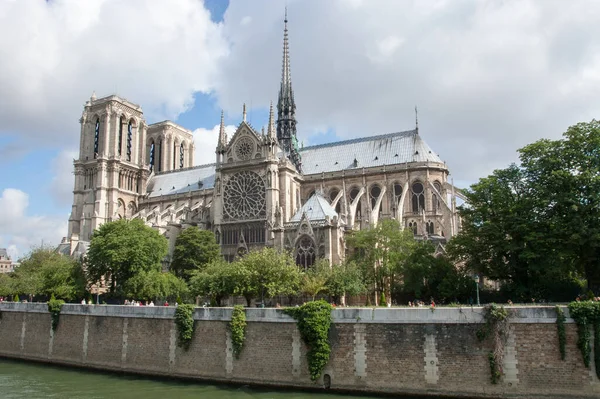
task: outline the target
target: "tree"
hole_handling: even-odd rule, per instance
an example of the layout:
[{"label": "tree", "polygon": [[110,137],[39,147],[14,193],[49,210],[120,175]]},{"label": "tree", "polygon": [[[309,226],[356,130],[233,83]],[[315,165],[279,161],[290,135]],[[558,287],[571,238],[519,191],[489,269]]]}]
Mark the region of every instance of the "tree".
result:
[{"label": "tree", "polygon": [[182,231],[176,240],[171,264],[170,268],[177,276],[188,280],[190,272],[201,269],[206,265],[218,259],[220,255],[220,247],[216,242],[214,234],[211,231],[201,230],[193,225]]},{"label": "tree", "polygon": [[4,281],[5,291],[18,294],[54,296],[65,300],[70,300],[83,296],[86,288],[86,281],[81,264],[71,258],[62,255],[49,248],[38,247],[34,249],[22,259],[19,267]]},{"label": "tree", "polygon": [[151,300],[170,298],[174,298],[187,295],[189,291],[185,281],[168,272],[163,272],[156,270],[150,270],[148,271],[141,271],[134,276],[127,280],[123,287],[123,292],[127,297],[132,298]]},{"label": "tree", "polygon": [[402,230],[398,222],[392,219],[387,219],[379,222],[375,228],[357,231],[347,238],[347,242],[352,254],[350,259],[356,262],[362,270],[362,274],[366,284],[374,295],[376,304],[378,299],[378,293],[384,292],[387,298],[391,298],[391,288],[400,275],[403,265],[410,254],[415,244],[413,234],[407,230]]},{"label": "tree", "polygon": [[462,302],[466,302],[474,288],[472,278],[460,268],[457,267],[444,256],[434,257],[435,248],[430,242],[421,242],[416,245],[405,266],[403,272],[402,287],[403,292],[412,295],[413,298],[422,298],[426,299],[433,298],[440,303],[445,303],[453,301]]},{"label": "tree", "polygon": [[90,281],[94,283],[100,282],[103,278],[110,282],[110,293],[120,292],[127,280],[142,272],[157,271],[161,269],[160,261],[166,256],[168,249],[167,240],[157,231],[145,225],[143,221],[139,219],[127,220],[122,219],[106,223],[93,233],[86,259],[87,274]]},{"label": "tree", "polygon": [[597,261],[600,257],[600,144],[600,122],[592,121],[571,126],[560,140],[541,140],[519,150],[521,163],[493,173],[465,191],[468,205],[459,209],[462,220],[462,231],[449,243],[448,250],[455,260],[463,262],[467,268],[484,276],[504,282],[506,289],[520,299],[543,298],[555,298],[575,285],[579,274],[585,275],[591,287],[600,288],[600,272]]},{"label": "tree", "polygon": [[565,269],[582,273],[587,279],[588,287],[600,293],[600,209],[600,121],[594,120],[588,123],[579,123],[568,128],[561,140],[540,140],[519,150],[520,158],[532,191],[538,199],[538,207],[536,215],[543,223],[542,237],[548,244],[544,250],[552,250],[550,257],[558,256],[557,260]]},{"label": "tree", "polygon": [[300,285],[300,273],[291,255],[285,252],[280,252],[270,247],[266,247],[260,250],[252,251],[239,260],[249,273],[249,282],[247,296],[251,293],[255,297],[260,297],[263,304],[265,298],[270,298],[277,295],[288,295],[297,293]]},{"label": "tree", "polygon": [[237,294],[239,290],[239,285],[242,281],[239,278],[240,275],[238,270],[240,266],[238,262],[229,263],[221,259],[217,259],[206,265],[204,269],[193,271],[190,276],[189,284],[191,291],[194,295],[208,296],[220,307],[222,300],[230,296]]},{"label": "tree", "polygon": [[12,296],[15,292],[13,287],[14,283],[13,284],[13,279],[9,274],[5,273],[0,273],[0,296],[5,297]]},{"label": "tree", "polygon": [[302,274],[301,279],[301,291],[312,297],[313,302],[319,293],[327,290],[327,283],[332,272],[332,270],[328,260],[324,259],[319,259],[312,267]]},{"label": "tree", "polygon": [[366,287],[363,281],[363,276],[361,270],[355,262],[351,261],[346,261],[339,265],[334,265],[326,283],[327,289],[330,295],[334,297],[336,303],[340,302],[344,305],[346,295],[352,296],[361,294],[366,291]]}]

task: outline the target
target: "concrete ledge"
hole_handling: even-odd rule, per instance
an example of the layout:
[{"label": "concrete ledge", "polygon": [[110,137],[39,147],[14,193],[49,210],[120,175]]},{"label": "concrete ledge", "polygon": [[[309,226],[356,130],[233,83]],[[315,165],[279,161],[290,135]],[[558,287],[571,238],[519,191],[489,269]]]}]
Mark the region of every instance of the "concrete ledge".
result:
[{"label": "concrete ledge", "polygon": [[[483,322],[483,307],[458,307],[454,308],[440,307],[432,309],[427,307],[420,308],[337,308],[332,311],[333,323],[422,324],[470,324]],[[166,319],[174,318],[176,308],[171,306],[167,307],[141,307],[117,305],[95,305],[65,304],[62,309],[61,314],[137,318]],[[511,311],[511,323],[556,323],[556,315],[554,306],[517,306],[515,307],[505,307]],[[246,308],[247,322],[261,322],[292,323],[296,321],[278,308]],[[194,313],[194,320],[215,321],[230,321],[232,313],[232,308],[207,308],[197,307]],[[46,303],[25,303],[3,302],[0,306],[0,311],[15,312],[44,313],[48,312]],[[569,316],[568,307],[562,306],[567,318],[566,323],[574,322]]]}]

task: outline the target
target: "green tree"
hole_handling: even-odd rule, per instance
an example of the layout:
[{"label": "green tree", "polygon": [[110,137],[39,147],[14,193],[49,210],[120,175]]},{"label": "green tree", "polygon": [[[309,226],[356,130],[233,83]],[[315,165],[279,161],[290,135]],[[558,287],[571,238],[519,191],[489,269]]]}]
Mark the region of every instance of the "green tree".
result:
[{"label": "green tree", "polygon": [[363,278],[362,271],[354,261],[348,261],[338,265],[334,265],[326,283],[328,293],[334,298],[335,302],[345,304],[345,299],[346,295],[352,296],[362,294],[367,291]]},{"label": "green tree", "polygon": [[266,247],[260,250],[250,252],[239,260],[249,274],[249,280],[247,296],[251,293],[255,297],[259,297],[263,303],[265,298],[270,298],[277,295],[288,295],[297,293],[300,285],[300,273],[293,259],[289,253],[284,252],[280,252],[272,248]]},{"label": "green tree", "polygon": [[473,280],[462,268],[457,267],[445,257],[434,257],[435,248],[430,242],[419,242],[415,247],[404,268],[402,283],[402,290],[406,293],[411,295],[415,298],[427,299],[433,298],[440,303],[445,303],[453,301],[464,302],[468,299],[472,291],[474,291]]},{"label": "green tree", "polygon": [[142,272],[157,271],[161,269],[160,263],[166,255],[168,250],[167,240],[157,231],[145,225],[143,221],[139,219],[128,220],[123,219],[106,223],[93,233],[86,259],[86,264],[88,279],[93,283],[98,283],[104,278],[110,282],[110,293],[120,292],[123,286],[129,279]]},{"label": "green tree", "polygon": [[174,274],[153,269],[148,271],[142,271],[127,280],[123,287],[123,292],[128,298],[151,300],[159,299],[174,298],[187,295],[189,291],[187,285],[184,280],[177,277]]},{"label": "green tree", "polygon": [[600,293],[600,207],[600,121],[594,120],[588,123],[579,123],[568,128],[560,140],[540,140],[519,150],[520,158],[533,196],[538,199],[535,216],[541,221],[542,228],[537,238],[544,241],[544,253],[562,266],[563,270],[575,271],[585,275],[589,287]]},{"label": "green tree", "polygon": [[301,289],[305,294],[310,295],[313,302],[318,294],[327,290],[327,283],[332,273],[332,270],[328,260],[324,259],[319,259],[313,266],[301,275]]},{"label": "green tree", "polygon": [[504,283],[506,289],[520,299],[543,298],[556,298],[576,285],[579,275],[585,275],[590,286],[598,290],[600,286],[600,269],[597,261],[600,257],[600,140],[600,122],[592,121],[571,126],[560,140],[540,140],[519,150],[521,163],[495,172],[464,191],[469,206],[461,206],[462,230],[449,244],[448,250],[454,259],[463,262],[470,270]]},{"label": "green tree", "polygon": [[184,229],[176,240],[170,269],[177,276],[188,280],[190,272],[201,269],[206,265],[218,259],[220,255],[220,247],[216,242],[214,234],[210,231],[200,229],[194,226]]},{"label": "green tree", "polygon": [[357,231],[348,237],[347,241],[351,254],[351,259],[361,268],[363,277],[374,296],[376,302],[379,298],[378,293],[384,292],[387,298],[391,298],[391,289],[401,274],[403,267],[415,244],[413,234],[407,230],[402,230],[398,222],[392,219],[387,219],[379,222],[374,228]]},{"label": "green tree", "polygon": [[17,293],[31,295],[44,295],[48,297],[53,296],[66,300],[71,300],[75,298],[83,296],[86,286],[86,281],[81,264],[71,258],[62,255],[49,248],[40,247],[34,249],[21,260],[21,264],[12,274],[10,280],[7,280],[7,284],[13,293]]},{"label": "green tree", "polygon": [[13,280],[15,280],[8,274],[4,273],[0,273],[0,296],[5,297],[7,297],[13,295],[15,291],[14,290],[14,284]]},{"label": "green tree", "polygon": [[206,265],[204,269],[192,272],[190,276],[189,284],[191,292],[195,295],[210,297],[218,306],[221,306],[222,300],[230,296],[238,294],[240,285],[243,281],[240,277],[239,262],[229,263],[221,259],[217,259]]}]

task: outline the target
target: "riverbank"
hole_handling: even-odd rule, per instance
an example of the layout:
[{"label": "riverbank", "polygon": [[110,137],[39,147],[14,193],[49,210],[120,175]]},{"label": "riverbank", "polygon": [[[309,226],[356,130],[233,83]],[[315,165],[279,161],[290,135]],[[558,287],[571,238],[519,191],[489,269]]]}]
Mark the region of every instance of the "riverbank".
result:
[{"label": "riverbank", "polygon": [[279,309],[246,309],[247,325],[245,343],[239,359],[234,358],[228,324],[232,314],[230,308],[197,308],[194,313],[195,329],[189,350],[178,347],[173,307],[144,307],[89,305],[63,305],[57,330],[53,332],[46,304],[26,303],[1,303],[0,308],[0,356],[136,374],[241,384],[307,389],[329,389],[347,392],[405,395],[492,398],[591,398],[600,395],[600,385],[592,369],[585,368],[577,345],[577,330],[571,319],[566,320],[566,361],[560,359],[555,311],[553,307],[516,307],[511,309],[510,328],[503,361],[503,375],[498,384],[491,384],[488,354],[493,347],[490,340],[480,342],[476,336],[482,321],[483,308],[339,308],[332,311],[333,324],[330,332],[331,356],[320,380],[315,382],[310,381],[305,348],[294,320]]}]

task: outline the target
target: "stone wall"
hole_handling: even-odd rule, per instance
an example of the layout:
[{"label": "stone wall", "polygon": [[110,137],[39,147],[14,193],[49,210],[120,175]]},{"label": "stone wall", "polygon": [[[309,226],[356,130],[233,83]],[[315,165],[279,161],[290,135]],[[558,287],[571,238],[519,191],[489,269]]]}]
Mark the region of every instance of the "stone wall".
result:
[{"label": "stone wall", "polygon": [[[567,356],[565,362],[560,359],[554,309],[550,307],[514,307],[505,353],[503,378],[498,385],[491,384],[487,355],[491,348],[490,341],[477,341],[476,332],[482,321],[482,308],[439,308],[432,311],[426,308],[347,308],[334,310],[330,336],[332,347],[331,358],[324,372],[332,390],[433,396],[515,398],[600,398],[600,383],[595,375],[594,365],[586,369],[576,344],[577,330],[571,319],[567,318]],[[46,304],[0,303],[0,356],[132,373],[238,383],[323,389],[325,380],[310,382],[306,357],[306,348],[293,320],[279,309],[246,309],[248,323],[245,344],[239,359],[233,358],[228,325],[232,310],[227,308],[197,308],[195,312],[195,331],[189,351],[177,347],[173,307],[150,307],[63,305],[58,329],[53,333]]]}]

